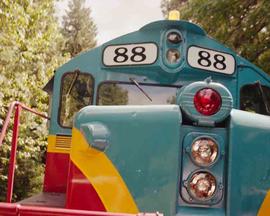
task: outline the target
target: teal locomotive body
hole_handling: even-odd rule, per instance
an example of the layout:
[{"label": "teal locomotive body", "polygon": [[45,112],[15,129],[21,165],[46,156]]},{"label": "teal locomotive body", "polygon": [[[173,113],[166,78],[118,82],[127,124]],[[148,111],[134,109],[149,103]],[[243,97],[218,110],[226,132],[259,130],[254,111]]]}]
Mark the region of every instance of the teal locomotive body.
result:
[{"label": "teal locomotive body", "polygon": [[[58,69],[55,74],[52,95],[52,116],[50,124],[50,135],[65,134],[72,135],[71,163],[79,169],[93,186],[107,211],[129,212],[144,211],[158,211],[168,215],[254,215],[259,212],[270,187],[270,163],[269,102],[270,82],[268,75],[230,49],[211,38],[198,26],[184,21],[158,21],[147,25],[135,32],[116,38],[95,49],[78,56]],[[76,147],[81,139],[79,133],[84,138],[90,149],[104,155],[119,175],[122,183],[112,184],[114,178],[105,172],[90,172],[94,165],[87,166],[79,160],[84,160],[90,164],[97,157],[94,153],[84,152]],[[121,199],[121,190],[128,190],[128,199],[124,200],[125,194]],[[87,154],[89,158],[81,159],[78,154]],[[99,170],[107,169],[105,164],[97,166]],[[106,190],[113,190],[114,194],[106,195]],[[99,178],[112,179],[99,183]],[[74,184],[71,190],[76,190],[79,186]],[[130,207],[122,209],[117,205]],[[72,116],[68,113],[72,109]],[[73,113],[77,113],[75,118]]]}]

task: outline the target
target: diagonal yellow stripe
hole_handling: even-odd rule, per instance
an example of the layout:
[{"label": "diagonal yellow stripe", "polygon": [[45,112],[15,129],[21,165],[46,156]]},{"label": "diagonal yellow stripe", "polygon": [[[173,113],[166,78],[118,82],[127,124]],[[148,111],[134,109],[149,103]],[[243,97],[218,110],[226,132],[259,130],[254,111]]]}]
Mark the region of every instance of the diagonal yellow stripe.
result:
[{"label": "diagonal yellow stripe", "polygon": [[72,161],[82,172],[93,186],[98,194],[108,212],[138,213],[138,209],[125,183],[117,170],[109,159],[105,153],[97,151],[89,146],[80,131],[73,127],[72,134],[72,138],[71,151],[70,156]]},{"label": "diagonal yellow stripe", "polygon": [[260,216],[269,216],[270,214],[270,190],[269,190],[261,206],[257,215]]}]

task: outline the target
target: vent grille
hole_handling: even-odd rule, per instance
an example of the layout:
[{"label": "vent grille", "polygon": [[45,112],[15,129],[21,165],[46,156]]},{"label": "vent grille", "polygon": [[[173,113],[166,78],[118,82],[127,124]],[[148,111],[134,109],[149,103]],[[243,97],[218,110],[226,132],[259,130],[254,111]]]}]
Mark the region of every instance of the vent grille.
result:
[{"label": "vent grille", "polygon": [[56,142],[55,147],[58,148],[66,149],[70,149],[71,145],[71,137],[69,136],[61,136],[57,135],[56,138]]}]

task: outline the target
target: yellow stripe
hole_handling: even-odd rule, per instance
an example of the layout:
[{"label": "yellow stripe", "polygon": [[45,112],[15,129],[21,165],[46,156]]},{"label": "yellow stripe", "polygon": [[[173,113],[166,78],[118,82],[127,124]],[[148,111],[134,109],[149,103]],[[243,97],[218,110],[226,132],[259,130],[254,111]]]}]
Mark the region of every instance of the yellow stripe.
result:
[{"label": "yellow stripe", "polygon": [[[70,152],[70,148],[66,148],[66,145],[59,145],[58,148],[56,144],[57,142],[57,137],[59,140],[59,135],[58,137],[55,135],[49,135],[48,138],[48,145],[47,152],[54,153],[63,153],[68,154]],[[62,135],[60,138],[61,139]]]},{"label": "yellow stripe", "polygon": [[98,194],[105,207],[108,212],[138,213],[138,209],[125,183],[120,175],[117,170],[109,159],[105,154],[94,149],[89,146],[80,131],[73,127],[72,134],[72,146],[70,155],[72,161],[82,172],[93,186]]},{"label": "yellow stripe", "polygon": [[261,206],[257,215],[260,216],[269,216],[270,214],[270,190],[269,190]]}]

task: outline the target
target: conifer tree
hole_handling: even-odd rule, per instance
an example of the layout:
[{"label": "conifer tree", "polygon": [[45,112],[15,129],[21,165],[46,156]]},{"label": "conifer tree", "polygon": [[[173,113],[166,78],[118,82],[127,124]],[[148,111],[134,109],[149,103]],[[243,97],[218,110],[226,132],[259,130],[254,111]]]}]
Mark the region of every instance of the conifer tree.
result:
[{"label": "conifer tree", "polygon": [[81,52],[96,47],[96,40],[95,38],[97,33],[97,29],[95,24],[91,16],[91,12],[90,8],[85,7],[85,0],[70,0],[66,14],[63,18],[63,24],[62,33],[66,41],[64,46],[63,53],[69,53],[72,58]]}]

